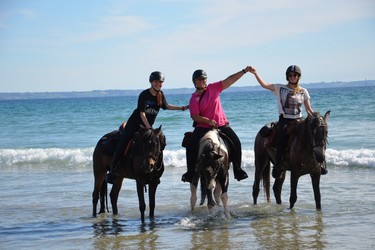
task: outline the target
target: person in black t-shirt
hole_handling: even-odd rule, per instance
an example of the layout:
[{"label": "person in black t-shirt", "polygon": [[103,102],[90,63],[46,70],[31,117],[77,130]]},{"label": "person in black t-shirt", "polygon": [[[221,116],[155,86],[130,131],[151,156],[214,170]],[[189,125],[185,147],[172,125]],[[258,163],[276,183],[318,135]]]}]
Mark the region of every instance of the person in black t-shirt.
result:
[{"label": "person in black t-shirt", "polygon": [[172,105],[167,103],[165,96],[161,90],[165,77],[161,72],[157,71],[151,73],[149,80],[151,87],[141,92],[138,99],[138,103],[137,107],[133,112],[126,123],[122,135],[112,159],[110,171],[107,175],[106,178],[107,183],[113,183],[116,177],[116,168],[128,143],[129,143],[135,132],[139,129],[141,124],[147,128],[152,128],[152,127],[159,112],[160,108],[164,109],[173,110],[179,110],[186,111],[190,106],[181,106],[181,107]]}]

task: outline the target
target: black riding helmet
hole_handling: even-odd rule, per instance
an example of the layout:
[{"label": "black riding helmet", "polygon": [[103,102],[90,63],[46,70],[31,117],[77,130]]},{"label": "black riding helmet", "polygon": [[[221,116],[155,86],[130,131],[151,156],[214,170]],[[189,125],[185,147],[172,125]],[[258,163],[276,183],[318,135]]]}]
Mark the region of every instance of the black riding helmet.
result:
[{"label": "black riding helmet", "polygon": [[194,84],[195,79],[202,78],[203,78],[207,79],[207,75],[205,71],[201,69],[199,69],[195,71],[194,72],[192,76],[192,80]]},{"label": "black riding helmet", "polygon": [[151,83],[155,80],[161,81],[163,82],[165,81],[165,77],[162,73],[158,71],[153,71],[155,72],[152,72],[149,78],[149,82]]},{"label": "black riding helmet", "polygon": [[295,65],[292,65],[288,67],[286,71],[286,79],[288,82],[288,77],[289,73],[295,72],[295,73],[299,74],[299,77],[301,77],[301,70],[299,66]]}]

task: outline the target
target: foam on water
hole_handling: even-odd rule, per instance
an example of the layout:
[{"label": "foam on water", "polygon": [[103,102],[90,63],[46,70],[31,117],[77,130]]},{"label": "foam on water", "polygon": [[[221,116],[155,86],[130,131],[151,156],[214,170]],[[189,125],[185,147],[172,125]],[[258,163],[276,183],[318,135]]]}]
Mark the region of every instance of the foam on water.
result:
[{"label": "foam on water", "polygon": [[[10,166],[14,164],[19,165],[26,164],[38,166],[40,164],[53,162],[63,167],[74,166],[92,166],[92,155],[94,148],[90,147],[91,148],[78,148],[74,149],[56,148],[51,148],[43,149],[39,148],[33,149],[0,149],[0,164],[3,166]],[[368,167],[375,168],[375,150],[365,149],[351,149],[341,150],[327,149],[326,154],[326,161],[329,166],[337,166]],[[164,150],[164,160],[165,166],[169,167],[182,168],[186,167],[186,154],[184,149],[178,150]],[[254,167],[254,152],[251,150],[243,150],[243,165],[246,167]]]}]

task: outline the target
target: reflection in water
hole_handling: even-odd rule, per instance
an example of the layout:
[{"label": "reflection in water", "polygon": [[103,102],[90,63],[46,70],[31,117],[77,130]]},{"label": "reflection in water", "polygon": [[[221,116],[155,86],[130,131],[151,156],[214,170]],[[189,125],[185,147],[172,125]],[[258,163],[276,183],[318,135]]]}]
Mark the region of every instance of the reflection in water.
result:
[{"label": "reflection in water", "polygon": [[254,230],[255,237],[262,248],[271,249],[281,248],[282,249],[321,249],[325,248],[326,244],[324,241],[324,225],[321,212],[316,212],[313,218],[291,211],[280,216],[266,217],[255,220],[250,224]]},{"label": "reflection in water", "polygon": [[191,238],[192,249],[231,249],[230,246],[230,231],[228,227],[224,225],[223,226],[213,229],[215,228],[207,228],[194,230],[192,233]]},{"label": "reflection in water", "polygon": [[122,232],[122,226],[119,220],[118,219],[115,219],[111,220],[105,220],[94,223],[93,224],[92,226],[94,230],[94,233],[95,237],[100,237],[98,238],[108,235],[117,235]]},{"label": "reflection in water", "polygon": [[140,249],[155,249],[158,237],[155,233],[155,223],[152,219],[149,223],[141,223],[138,219],[133,221],[131,220],[120,220],[116,218],[106,219],[93,223],[92,227],[94,230],[94,238],[93,247],[96,249],[106,249],[110,248],[117,249],[129,248]]}]

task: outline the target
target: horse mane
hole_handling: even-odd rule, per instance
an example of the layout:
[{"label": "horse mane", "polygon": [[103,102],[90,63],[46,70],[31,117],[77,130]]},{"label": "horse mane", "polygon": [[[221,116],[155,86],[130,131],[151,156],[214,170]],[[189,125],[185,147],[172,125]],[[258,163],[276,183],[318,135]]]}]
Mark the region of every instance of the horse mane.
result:
[{"label": "horse mane", "polygon": [[220,139],[218,130],[214,129],[215,130],[210,130],[201,138],[201,142],[203,142],[202,146],[199,147],[199,155],[204,151],[208,144],[208,142],[212,142],[212,144],[215,148],[219,149],[219,148],[223,149],[222,148],[221,146],[223,142]]}]

